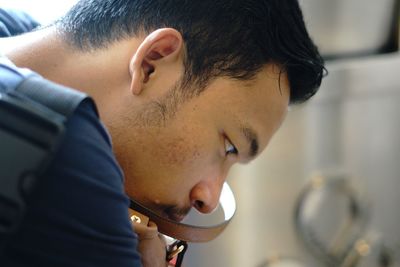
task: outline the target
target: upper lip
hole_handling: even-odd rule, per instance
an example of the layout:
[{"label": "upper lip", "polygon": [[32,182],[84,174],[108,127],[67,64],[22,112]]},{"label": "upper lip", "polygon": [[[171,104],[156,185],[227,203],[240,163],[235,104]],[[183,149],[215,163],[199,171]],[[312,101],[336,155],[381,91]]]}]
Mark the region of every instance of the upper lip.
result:
[{"label": "upper lip", "polygon": [[165,217],[172,221],[176,222],[180,222],[185,219],[190,210],[191,209],[186,209],[188,210],[181,210],[180,212],[172,210],[170,210],[164,211],[164,217]]}]

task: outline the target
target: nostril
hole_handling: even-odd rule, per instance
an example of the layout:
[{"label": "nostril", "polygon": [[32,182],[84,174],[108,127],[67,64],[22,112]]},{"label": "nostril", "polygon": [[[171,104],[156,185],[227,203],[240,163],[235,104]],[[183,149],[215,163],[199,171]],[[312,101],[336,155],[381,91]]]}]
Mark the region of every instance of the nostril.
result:
[{"label": "nostril", "polygon": [[204,207],[204,202],[199,200],[196,200],[194,204],[195,208],[200,211],[202,211],[202,210]]},{"label": "nostril", "polygon": [[218,179],[212,179],[212,181],[204,181],[195,185],[191,190],[189,198],[193,207],[201,213],[207,214],[210,213],[217,207],[220,193],[222,189],[221,184]]}]

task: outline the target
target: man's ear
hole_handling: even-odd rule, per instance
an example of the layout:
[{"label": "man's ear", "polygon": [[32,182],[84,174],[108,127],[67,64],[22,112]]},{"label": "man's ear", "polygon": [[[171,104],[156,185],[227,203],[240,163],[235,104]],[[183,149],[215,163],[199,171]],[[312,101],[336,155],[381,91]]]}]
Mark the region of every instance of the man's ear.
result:
[{"label": "man's ear", "polygon": [[176,30],[171,28],[163,28],[155,31],[148,35],[140,45],[136,52],[131,59],[129,66],[129,70],[131,75],[131,92],[136,95],[139,95],[142,91],[144,86],[149,80],[151,75],[156,69],[156,62],[162,59],[175,60],[179,59],[181,51],[182,51],[183,43],[182,35]]}]

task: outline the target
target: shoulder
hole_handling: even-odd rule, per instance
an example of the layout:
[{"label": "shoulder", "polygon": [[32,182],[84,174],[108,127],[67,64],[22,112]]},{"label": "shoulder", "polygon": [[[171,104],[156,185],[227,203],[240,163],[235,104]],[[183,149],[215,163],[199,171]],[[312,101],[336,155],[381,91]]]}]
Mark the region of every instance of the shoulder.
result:
[{"label": "shoulder", "polygon": [[10,60],[5,57],[0,55],[0,92],[2,92],[12,90],[18,86],[23,80],[29,76],[34,75],[38,75],[33,72],[27,69],[21,68],[16,67]]},{"label": "shoulder", "polygon": [[68,121],[66,127],[66,133],[61,145],[59,152],[54,159],[53,168],[55,171],[57,168],[70,169],[75,171],[79,170],[84,178],[92,179],[95,182],[123,192],[123,174],[114,156],[111,143],[111,139],[105,127],[98,117],[95,107],[91,101],[84,101],[78,108]]},{"label": "shoulder", "polygon": [[[129,262],[133,263],[140,260],[136,250],[137,240],[129,220],[128,212],[129,200],[125,194],[124,189],[122,172],[113,154],[110,138],[105,128],[99,119],[91,102],[83,102],[68,122],[66,134],[59,151],[55,157],[52,165],[46,175],[46,185],[41,190],[40,196],[47,196],[47,199],[42,198],[41,209],[52,216],[48,217],[46,229],[64,239],[60,245],[66,256],[75,257],[85,250],[85,256],[97,266],[130,266]],[[77,246],[73,249],[68,248],[71,241],[76,242]],[[53,227],[59,224],[63,227]],[[51,205],[47,204],[50,200]],[[73,235],[68,231],[72,231]]]},{"label": "shoulder", "polygon": [[[94,106],[91,101],[84,101],[69,119],[66,125],[66,131],[60,147],[54,156],[52,162],[46,171],[33,195],[24,221],[19,232],[12,242],[10,255],[22,255],[20,256],[11,260],[25,265],[34,262],[41,266],[64,266],[68,262],[76,266],[140,266],[140,256],[136,250],[137,238],[133,231],[128,214],[129,200],[124,191],[123,174],[113,154],[111,141],[106,129],[98,117]],[[11,66],[7,71],[13,72],[12,76],[25,77]]]}]

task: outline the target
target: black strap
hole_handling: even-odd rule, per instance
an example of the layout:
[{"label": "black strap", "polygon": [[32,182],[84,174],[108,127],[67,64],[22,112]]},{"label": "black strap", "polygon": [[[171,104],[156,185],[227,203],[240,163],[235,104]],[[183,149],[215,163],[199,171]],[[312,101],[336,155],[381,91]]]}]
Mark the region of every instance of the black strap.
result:
[{"label": "black strap", "polygon": [[25,214],[27,203],[32,192],[39,183],[40,177],[47,167],[58,148],[65,129],[65,123],[82,101],[89,99],[87,95],[48,81],[38,76],[31,76],[26,79],[14,90],[4,94],[0,94],[0,220],[0,258],[7,241],[18,228]]},{"label": "black strap", "polygon": [[176,262],[175,267],[181,267],[182,265],[184,256],[188,247],[188,246],[187,242],[183,241],[180,241],[180,244],[177,245],[181,245],[183,246],[183,250],[178,254]]}]

